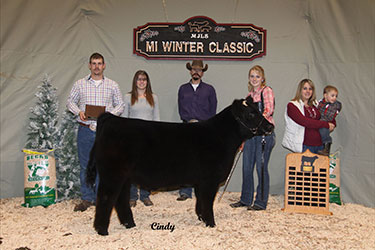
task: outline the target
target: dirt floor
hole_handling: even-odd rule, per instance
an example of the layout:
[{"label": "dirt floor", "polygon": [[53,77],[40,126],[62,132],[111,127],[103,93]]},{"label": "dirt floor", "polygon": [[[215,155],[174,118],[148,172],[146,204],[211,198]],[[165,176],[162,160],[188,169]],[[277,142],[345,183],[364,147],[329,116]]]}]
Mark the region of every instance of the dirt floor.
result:
[{"label": "dirt floor", "polygon": [[23,198],[0,199],[0,249],[29,249],[33,250],[40,249],[375,249],[375,209],[353,204],[337,205],[332,203],[329,208],[333,215],[302,214],[285,212],[280,209],[284,207],[283,196],[271,196],[267,210],[263,211],[249,211],[244,208],[231,208],[229,204],[238,200],[240,193],[225,193],[220,203],[215,201],[214,209],[216,224],[216,228],[208,228],[201,222],[197,218],[194,211],[195,199],[190,199],[186,201],[176,201],[177,192],[162,192],[151,196],[154,206],[146,207],[139,201],[133,211],[136,227],[128,229],[119,224],[116,213],[112,213],[109,236],[99,236],[93,228],[94,206],[83,212],[73,212],[73,207],[79,201],[71,200],[58,203],[46,208],[42,207],[26,208],[21,206]]}]

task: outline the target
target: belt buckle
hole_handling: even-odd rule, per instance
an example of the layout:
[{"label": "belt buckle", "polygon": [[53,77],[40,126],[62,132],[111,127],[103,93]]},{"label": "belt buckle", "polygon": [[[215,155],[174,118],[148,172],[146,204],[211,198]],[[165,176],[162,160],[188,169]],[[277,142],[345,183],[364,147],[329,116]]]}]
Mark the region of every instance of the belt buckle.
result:
[{"label": "belt buckle", "polygon": [[96,132],[96,126],[97,128],[96,124],[92,123],[89,125],[90,130],[93,130],[91,131]]},{"label": "belt buckle", "polygon": [[196,119],[192,119],[187,122],[189,123],[194,123],[199,121]]}]

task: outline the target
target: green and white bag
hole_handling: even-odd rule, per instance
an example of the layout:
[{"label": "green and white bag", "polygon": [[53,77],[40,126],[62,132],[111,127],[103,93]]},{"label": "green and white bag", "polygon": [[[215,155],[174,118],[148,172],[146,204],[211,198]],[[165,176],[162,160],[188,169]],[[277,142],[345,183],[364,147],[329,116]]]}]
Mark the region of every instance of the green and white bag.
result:
[{"label": "green and white bag", "polygon": [[55,158],[53,154],[53,150],[45,151],[36,151],[24,149],[23,152],[25,153],[24,160],[24,201],[25,203],[21,206],[30,207],[38,206],[40,205],[46,207],[52,204],[55,204],[57,196],[56,193],[56,175]]},{"label": "green and white bag", "polygon": [[335,203],[339,205],[343,204],[342,203],[340,193],[340,162],[338,156],[337,158],[337,154],[334,154],[329,156],[329,170],[330,176],[329,174],[330,180],[329,189],[330,203]]}]

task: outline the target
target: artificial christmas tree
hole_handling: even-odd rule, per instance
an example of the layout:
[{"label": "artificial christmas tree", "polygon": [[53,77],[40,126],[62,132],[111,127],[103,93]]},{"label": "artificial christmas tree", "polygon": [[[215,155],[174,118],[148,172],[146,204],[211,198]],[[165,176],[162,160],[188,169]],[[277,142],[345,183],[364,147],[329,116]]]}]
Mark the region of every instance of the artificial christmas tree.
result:
[{"label": "artificial christmas tree", "polygon": [[35,95],[38,99],[35,107],[31,108],[32,115],[30,118],[30,122],[28,128],[29,129],[27,143],[26,142],[25,148],[30,149],[54,149],[56,144],[57,129],[58,115],[58,102],[56,94],[56,88],[52,87],[51,82],[47,74],[42,81],[42,84],[38,87],[38,91]]},{"label": "artificial christmas tree", "polygon": [[58,136],[58,145],[55,153],[58,159],[57,176],[57,181],[58,201],[69,199],[80,198],[80,169],[77,150],[77,136],[78,124],[75,119],[75,116],[68,110],[66,110],[63,115],[61,124],[59,129]]}]

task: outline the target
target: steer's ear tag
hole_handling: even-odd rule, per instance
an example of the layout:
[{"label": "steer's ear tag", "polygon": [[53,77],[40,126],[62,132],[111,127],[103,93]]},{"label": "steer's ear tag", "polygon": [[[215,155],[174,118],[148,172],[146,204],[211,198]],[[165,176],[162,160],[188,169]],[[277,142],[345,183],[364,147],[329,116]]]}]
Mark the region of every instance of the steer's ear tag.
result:
[{"label": "steer's ear tag", "polygon": [[248,105],[246,101],[247,100],[243,100],[242,104],[247,107]]}]

